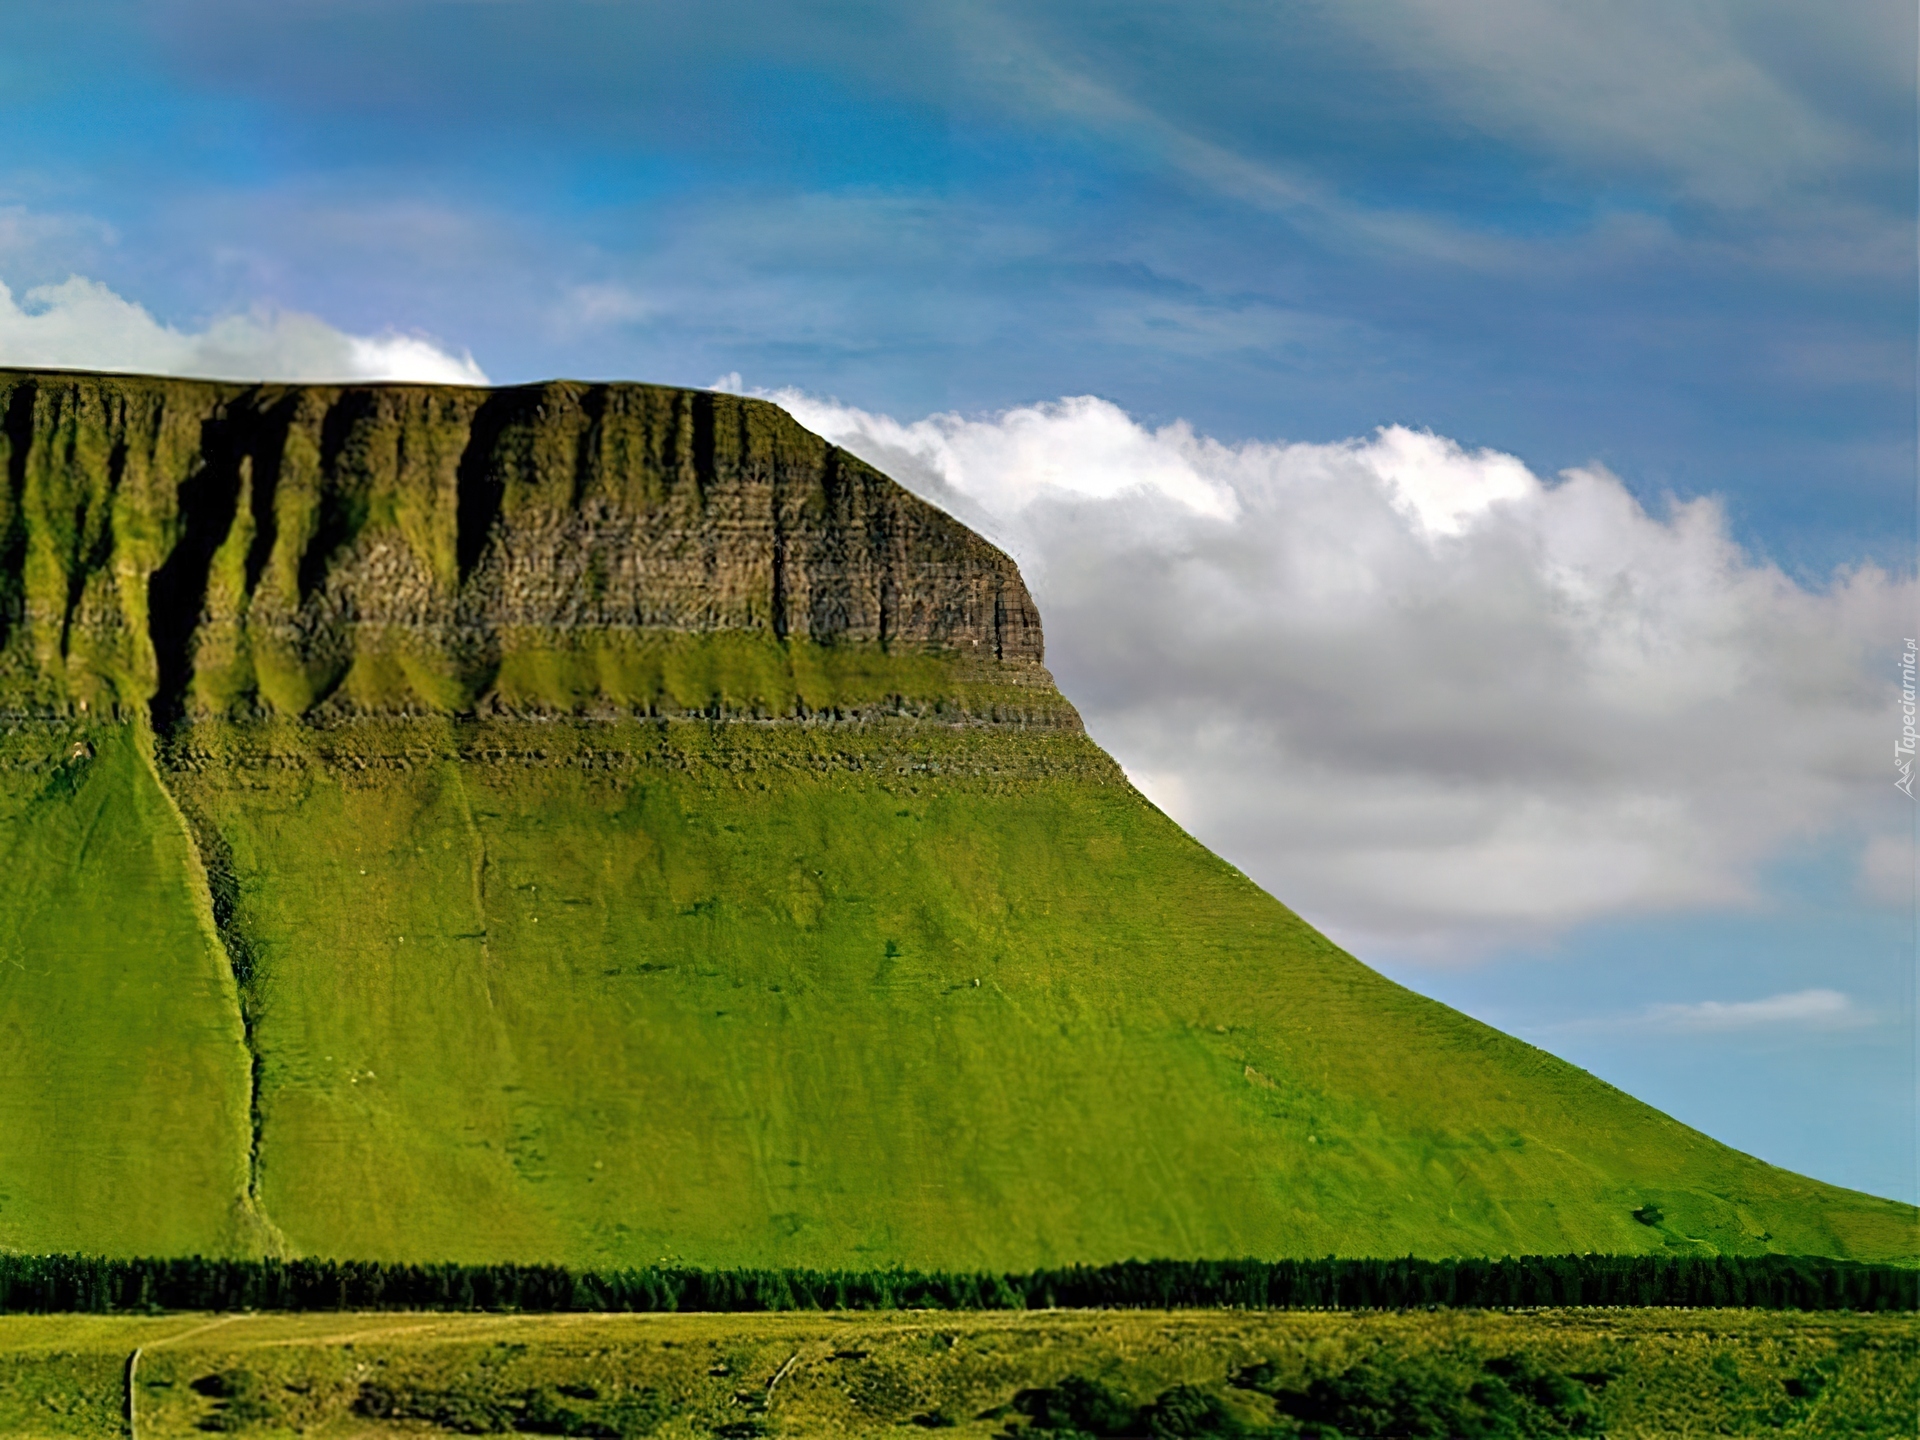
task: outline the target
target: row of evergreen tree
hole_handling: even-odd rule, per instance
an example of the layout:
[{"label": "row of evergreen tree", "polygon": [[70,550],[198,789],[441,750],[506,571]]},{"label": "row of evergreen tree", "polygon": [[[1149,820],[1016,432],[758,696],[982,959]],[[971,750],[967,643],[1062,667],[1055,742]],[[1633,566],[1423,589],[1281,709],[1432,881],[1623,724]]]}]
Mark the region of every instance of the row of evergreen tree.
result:
[{"label": "row of evergreen tree", "polygon": [[1150,1261],[1005,1274],[874,1271],[635,1269],[601,1272],[523,1265],[420,1265],[312,1260],[122,1259],[68,1255],[0,1254],[0,1312],[412,1310],[559,1312],[720,1312],[804,1310],[1123,1308],[1376,1309],[1619,1306],[1875,1311],[1920,1310],[1920,1271],[1814,1257],[1540,1256],[1499,1259],[1378,1259]]}]

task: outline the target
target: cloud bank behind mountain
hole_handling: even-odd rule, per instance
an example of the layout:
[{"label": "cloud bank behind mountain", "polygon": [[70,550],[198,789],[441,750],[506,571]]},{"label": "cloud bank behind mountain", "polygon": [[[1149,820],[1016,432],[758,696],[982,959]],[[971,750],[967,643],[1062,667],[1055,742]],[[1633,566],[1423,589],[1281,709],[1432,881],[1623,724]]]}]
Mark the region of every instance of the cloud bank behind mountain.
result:
[{"label": "cloud bank behind mountain", "polygon": [[937,415],[906,423],[789,391],[773,396],[804,422],[990,534],[1020,558],[1048,622],[1049,662],[1097,736],[1149,796],[1207,843],[1360,953],[1443,959],[1541,939],[1598,918],[1764,904],[1767,869],[1802,847],[1832,842],[1858,848],[1864,893],[1891,898],[1890,872],[1912,868],[1908,819],[1891,787],[1891,666],[1920,599],[1914,581],[1858,565],[1809,586],[1738,546],[1713,499],[1646,509],[1615,476],[1597,465],[1542,479],[1517,458],[1397,425],[1339,444],[1217,443],[1178,423],[1150,430],[1110,403],[1086,396],[979,417]]}]

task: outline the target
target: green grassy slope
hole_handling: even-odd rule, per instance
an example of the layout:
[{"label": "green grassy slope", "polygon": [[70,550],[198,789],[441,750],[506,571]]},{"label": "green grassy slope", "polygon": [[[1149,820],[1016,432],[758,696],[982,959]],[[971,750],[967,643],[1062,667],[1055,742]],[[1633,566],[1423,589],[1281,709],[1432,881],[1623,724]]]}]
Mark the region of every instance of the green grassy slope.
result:
[{"label": "green grassy slope", "polygon": [[1827,1187],[1739,1156],[1570,1067],[1371,973],[1181,833],[1128,786],[1045,674],[1039,619],[1009,558],[762,402],[643,386],[265,387],[0,371],[0,1013],[0,1246],[138,1253],[294,1251],[343,1257],[1014,1267],[1147,1256],[1771,1249],[1880,1259],[1920,1256],[1915,1209]]},{"label": "green grassy slope", "polygon": [[227,961],[216,940],[184,828],[143,758],[130,726],[41,728],[0,737],[0,1245],[17,1250],[71,1249],[163,1253],[256,1249],[262,1234],[246,1209],[248,1065]]},{"label": "green grassy slope", "polygon": [[[1672,1246],[1883,1257],[1913,1254],[1913,1210],[1795,1177],[1728,1150],[1566,1064],[1397,986],[1352,960],[1165,820],[1083,736],[886,727],[412,724],[364,725],[319,743],[309,731],[235,732],[224,760],[175,779],[186,808],[218,832],[241,888],[235,922],[257,957],[264,1209],[299,1251],[404,1258],[549,1258],[566,1261],[1014,1266],[1152,1255],[1632,1252]],[[1666,1217],[1652,1228],[1631,1213],[1649,1204]]]}]

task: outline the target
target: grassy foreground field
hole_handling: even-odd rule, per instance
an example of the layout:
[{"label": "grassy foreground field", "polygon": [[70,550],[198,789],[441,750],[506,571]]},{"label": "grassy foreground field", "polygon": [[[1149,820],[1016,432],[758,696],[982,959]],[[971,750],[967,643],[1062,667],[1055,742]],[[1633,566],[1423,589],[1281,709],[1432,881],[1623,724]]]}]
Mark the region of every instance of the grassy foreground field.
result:
[{"label": "grassy foreground field", "polygon": [[[600,1317],[260,1316],[0,1317],[0,1435],[81,1437],[125,1435],[127,1358],[139,1348],[132,1395],[139,1440],[209,1432],[340,1436],[445,1431],[680,1437],[909,1435],[937,1428],[959,1435],[1044,1434],[1023,1392],[1082,1376],[1141,1406],[1179,1386],[1194,1386],[1247,1428],[1288,1433],[1274,1399],[1364,1366],[1378,1373],[1474,1378],[1517,1358],[1528,1372],[1567,1376],[1591,1434],[1629,1440],[1690,1436],[1894,1437],[1912,1435],[1920,1401],[1920,1323],[1913,1318],[1653,1311],[1549,1311],[1521,1314],[1457,1312],[1359,1315],[1199,1312]],[[1201,1428],[1155,1434],[1230,1434]]]}]

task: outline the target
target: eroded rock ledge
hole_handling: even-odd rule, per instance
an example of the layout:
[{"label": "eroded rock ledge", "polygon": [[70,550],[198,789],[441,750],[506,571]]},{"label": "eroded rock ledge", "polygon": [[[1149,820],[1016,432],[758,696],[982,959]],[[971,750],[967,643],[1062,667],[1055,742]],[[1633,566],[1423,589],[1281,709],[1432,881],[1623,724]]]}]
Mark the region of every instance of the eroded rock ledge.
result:
[{"label": "eroded rock ledge", "polygon": [[162,730],[195,719],[430,713],[693,713],[803,716],[874,707],[968,716],[1072,717],[1044,670],[1040,618],[1009,556],[762,400],[642,385],[557,382],[496,390],[427,386],[249,386],[124,376],[0,371],[0,709],[13,714],[149,713]]}]

